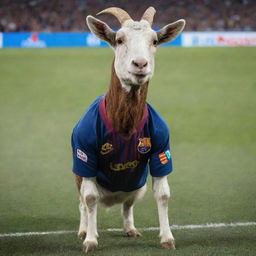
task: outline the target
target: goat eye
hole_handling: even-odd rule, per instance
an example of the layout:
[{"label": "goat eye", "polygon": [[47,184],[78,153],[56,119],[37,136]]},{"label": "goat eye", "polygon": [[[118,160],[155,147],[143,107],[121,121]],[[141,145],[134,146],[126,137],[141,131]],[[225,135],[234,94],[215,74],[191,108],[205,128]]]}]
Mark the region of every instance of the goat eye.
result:
[{"label": "goat eye", "polygon": [[118,45],[119,43],[119,45],[123,43],[123,40],[121,39],[117,39],[117,41],[116,41]]},{"label": "goat eye", "polygon": [[156,46],[158,42],[156,39],[154,40],[153,41],[153,45]]}]

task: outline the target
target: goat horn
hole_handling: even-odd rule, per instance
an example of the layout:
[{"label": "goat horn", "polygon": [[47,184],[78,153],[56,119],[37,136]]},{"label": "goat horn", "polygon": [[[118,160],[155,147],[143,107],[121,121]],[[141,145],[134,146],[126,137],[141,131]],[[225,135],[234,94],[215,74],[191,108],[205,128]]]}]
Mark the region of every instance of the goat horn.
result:
[{"label": "goat horn", "polygon": [[127,12],[120,8],[115,7],[111,7],[111,8],[104,9],[104,10],[98,13],[97,14],[97,15],[104,14],[111,14],[117,18],[121,25],[123,25],[125,21],[130,20],[131,18],[129,14]]},{"label": "goat horn", "polygon": [[141,20],[145,20],[149,22],[152,27],[152,25],[154,16],[156,11],[154,7],[149,7],[144,13],[141,19]]}]

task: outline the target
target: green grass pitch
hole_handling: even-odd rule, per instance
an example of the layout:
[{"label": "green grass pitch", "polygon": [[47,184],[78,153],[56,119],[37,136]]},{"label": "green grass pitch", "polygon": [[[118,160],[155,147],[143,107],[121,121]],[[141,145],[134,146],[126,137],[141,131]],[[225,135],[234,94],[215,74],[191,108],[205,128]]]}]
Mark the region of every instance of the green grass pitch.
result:
[{"label": "green grass pitch", "polygon": [[[150,83],[148,100],[161,114],[167,122],[171,132],[171,145],[174,167],[174,171],[169,177],[172,195],[169,206],[169,215],[171,224],[185,225],[193,224],[243,222],[256,221],[256,123],[255,119],[256,101],[256,48],[160,48],[157,53],[155,75]],[[109,82],[110,68],[114,53],[109,49],[80,49],[15,50],[11,49],[0,51],[0,188],[0,233],[67,230],[77,230],[79,222],[78,197],[71,169],[70,135],[73,127],[88,106],[97,96],[106,92]],[[99,247],[94,255],[256,255],[256,226],[249,227],[229,227],[213,229],[173,230],[177,245],[177,251],[167,251],[160,248],[157,231],[145,231],[142,238],[125,238],[121,232],[100,232]],[[23,237],[0,237],[0,255],[82,255],[82,242],[73,234]],[[137,227],[158,227],[157,209],[151,191],[151,180],[149,176],[147,195],[135,206],[135,223]],[[102,207],[98,214],[98,229],[118,228],[122,227],[120,207],[116,206],[109,213]]]}]

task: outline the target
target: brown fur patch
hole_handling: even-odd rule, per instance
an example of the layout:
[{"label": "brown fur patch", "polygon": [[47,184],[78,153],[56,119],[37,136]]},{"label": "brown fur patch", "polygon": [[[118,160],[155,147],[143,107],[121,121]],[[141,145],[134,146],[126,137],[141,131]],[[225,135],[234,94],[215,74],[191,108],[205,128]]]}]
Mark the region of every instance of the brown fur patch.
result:
[{"label": "brown fur patch", "polygon": [[91,195],[87,195],[85,200],[86,200],[87,207],[88,206],[94,205],[96,199],[95,196]]},{"label": "brown fur patch", "polygon": [[77,187],[77,188],[80,194],[80,192],[82,181],[82,177],[79,176],[75,174],[75,180]]},{"label": "brown fur patch", "polygon": [[95,196],[93,195],[87,195],[85,199],[86,204],[88,208],[88,211],[91,212],[93,211],[94,207],[97,202],[97,200]]},{"label": "brown fur patch", "polygon": [[125,138],[129,139],[136,129],[136,127],[143,116],[146,101],[148,86],[148,82],[140,87],[132,87],[129,93],[125,91],[122,87],[119,79],[116,74],[113,61],[112,70],[110,86],[109,90],[106,96],[106,109],[109,120],[115,131],[119,133],[125,137]]},{"label": "brown fur patch", "polygon": [[161,198],[162,204],[164,207],[168,207],[169,196],[167,195],[163,195]]}]

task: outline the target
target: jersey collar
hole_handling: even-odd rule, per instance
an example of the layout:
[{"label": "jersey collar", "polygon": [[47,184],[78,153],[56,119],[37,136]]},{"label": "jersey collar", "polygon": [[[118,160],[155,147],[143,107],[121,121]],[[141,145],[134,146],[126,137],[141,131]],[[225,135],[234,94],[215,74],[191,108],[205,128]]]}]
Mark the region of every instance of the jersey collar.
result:
[{"label": "jersey collar", "polygon": [[[106,108],[106,99],[105,101],[106,96],[104,95],[101,100],[99,104],[99,109],[100,115],[105,125],[109,132],[115,131],[114,130],[111,124],[107,115]],[[148,117],[148,108],[146,103],[145,106],[143,116],[141,120],[138,124],[136,128],[136,132],[140,132],[143,129]]]}]

